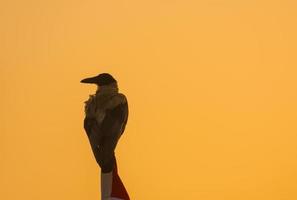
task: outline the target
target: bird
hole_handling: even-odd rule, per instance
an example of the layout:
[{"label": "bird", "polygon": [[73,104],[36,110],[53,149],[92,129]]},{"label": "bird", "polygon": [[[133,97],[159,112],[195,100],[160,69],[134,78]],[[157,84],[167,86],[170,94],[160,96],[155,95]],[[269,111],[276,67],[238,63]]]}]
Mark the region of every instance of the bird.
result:
[{"label": "bird", "polygon": [[119,92],[117,80],[109,73],[102,73],[95,76],[83,79],[79,82],[89,84],[93,84],[97,85],[97,90],[95,94],[89,96],[89,99],[83,103],[85,103],[85,108],[84,129],[86,133],[94,156],[97,163],[101,169],[101,200],[108,200],[116,199],[121,200],[130,200],[128,193],[118,173],[115,151],[117,144],[125,129],[128,119],[129,112],[127,99],[125,95]]}]

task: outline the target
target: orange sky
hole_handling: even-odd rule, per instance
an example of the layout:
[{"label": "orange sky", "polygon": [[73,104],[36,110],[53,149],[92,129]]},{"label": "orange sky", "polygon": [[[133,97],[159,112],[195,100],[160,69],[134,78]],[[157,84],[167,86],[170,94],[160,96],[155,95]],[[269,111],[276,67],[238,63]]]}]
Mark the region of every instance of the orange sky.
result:
[{"label": "orange sky", "polygon": [[133,200],[178,200],[182,199],[197,200],[297,200],[297,67],[296,53],[297,49],[297,2],[292,0],[254,0],[246,1],[224,0],[208,0],[200,1],[186,0],[162,1],[158,0],[144,1],[129,0],[123,1],[66,0],[38,1],[2,0],[0,8],[0,87],[2,95],[0,102],[0,200],[66,200],[99,199],[99,169],[93,157],[83,127],[83,103],[97,87],[78,83],[83,78],[105,72],[113,74],[118,81],[121,90],[129,98],[130,116],[126,130],[116,150],[120,174]]}]

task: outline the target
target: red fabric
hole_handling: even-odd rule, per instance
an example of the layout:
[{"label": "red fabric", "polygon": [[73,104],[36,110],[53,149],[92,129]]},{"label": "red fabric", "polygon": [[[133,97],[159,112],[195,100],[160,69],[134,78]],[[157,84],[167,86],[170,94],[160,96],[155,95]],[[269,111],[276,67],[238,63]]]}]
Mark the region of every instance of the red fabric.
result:
[{"label": "red fabric", "polygon": [[113,172],[112,188],[111,197],[122,198],[120,199],[126,200],[130,200],[130,198],[120,178],[118,174],[117,165],[116,161],[115,159],[115,164]]}]

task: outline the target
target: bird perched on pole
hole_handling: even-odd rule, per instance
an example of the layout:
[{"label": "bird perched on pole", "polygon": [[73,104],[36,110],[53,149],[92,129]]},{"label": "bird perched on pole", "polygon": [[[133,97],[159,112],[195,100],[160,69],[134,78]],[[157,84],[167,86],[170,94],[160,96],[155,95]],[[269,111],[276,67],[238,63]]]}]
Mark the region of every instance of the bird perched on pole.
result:
[{"label": "bird perched on pole", "polygon": [[107,73],[101,73],[99,75],[81,80],[81,83],[97,84],[97,90],[95,94],[89,96],[89,99],[85,103],[85,109],[84,128],[88,138],[94,156],[101,169],[101,200],[130,200],[129,196],[118,174],[116,158],[114,152],[118,142],[125,129],[128,118],[128,104],[126,96],[119,92],[117,81],[115,80],[113,76]]}]

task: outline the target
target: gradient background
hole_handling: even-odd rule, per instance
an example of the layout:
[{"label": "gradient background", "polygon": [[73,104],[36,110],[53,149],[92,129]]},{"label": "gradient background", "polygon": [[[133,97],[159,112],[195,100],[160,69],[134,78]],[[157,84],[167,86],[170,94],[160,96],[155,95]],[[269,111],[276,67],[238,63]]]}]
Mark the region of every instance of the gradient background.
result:
[{"label": "gradient background", "polygon": [[297,48],[297,4],[295,0],[251,0],[247,1],[223,0],[163,0],[138,1],[134,0],[103,1],[53,0],[49,1],[31,0],[1,0],[0,13],[0,46],[1,50],[0,69],[1,108],[0,117],[0,200],[99,200],[99,170],[91,152],[83,127],[83,103],[97,87],[78,83],[81,79],[102,72],[110,72],[118,79],[120,90],[129,98],[130,116],[126,130],[116,150],[120,174],[128,190],[132,200],[197,200],[297,200],[297,60],[296,56]]}]

